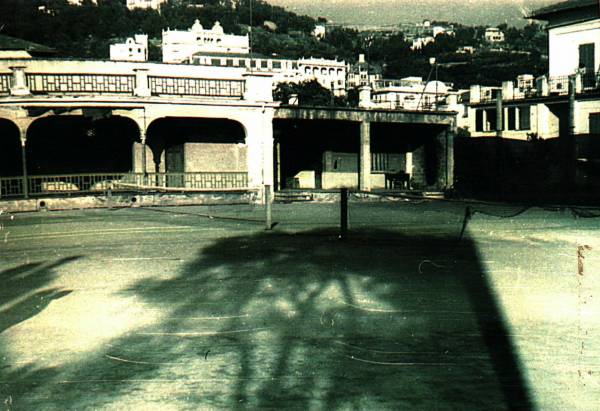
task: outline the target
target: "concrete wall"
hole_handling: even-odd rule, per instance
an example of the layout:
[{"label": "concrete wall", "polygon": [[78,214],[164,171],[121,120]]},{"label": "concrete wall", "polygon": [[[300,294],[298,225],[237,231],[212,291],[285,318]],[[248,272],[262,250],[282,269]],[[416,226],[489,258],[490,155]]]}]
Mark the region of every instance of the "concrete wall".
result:
[{"label": "concrete wall", "polygon": [[212,172],[235,171],[247,171],[247,146],[243,144],[194,143],[184,143],[184,166],[186,172]]},{"label": "concrete wall", "polygon": [[[356,189],[358,188],[359,174],[356,172],[323,172],[321,177],[323,189],[347,188]],[[385,174],[370,174],[371,188],[376,189],[380,189],[385,187]]]},{"label": "concrete wall", "polygon": [[600,99],[595,100],[583,101],[576,101],[575,118],[575,133],[580,134],[586,134],[590,133],[589,126],[589,122],[590,114],[595,113],[600,113]]}]

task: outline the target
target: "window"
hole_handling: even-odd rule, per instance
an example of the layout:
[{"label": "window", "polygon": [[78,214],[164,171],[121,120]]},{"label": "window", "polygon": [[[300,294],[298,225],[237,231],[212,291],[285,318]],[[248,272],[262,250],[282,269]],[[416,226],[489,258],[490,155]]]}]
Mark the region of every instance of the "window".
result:
[{"label": "window", "polygon": [[589,118],[589,130],[590,134],[595,134],[600,135],[600,112],[596,113],[590,113]]},{"label": "window", "polygon": [[273,64],[273,68],[276,69],[281,69],[281,62],[277,61],[275,61],[271,64]]},{"label": "window", "polygon": [[267,68],[268,66],[268,62],[267,60],[263,60],[262,62],[261,60],[261,68]]},{"label": "window", "polygon": [[530,130],[530,106],[522,106],[524,107],[519,107],[519,130]]},{"label": "window", "polygon": [[221,66],[221,60],[219,59],[213,59],[215,58],[211,59],[211,65],[214,66]]},{"label": "window", "polygon": [[233,59],[227,59],[226,62],[226,66],[228,67],[232,67],[233,65]]},{"label": "window", "polygon": [[586,72],[594,72],[594,59],[595,61],[594,50],[595,46],[594,43],[583,44],[579,45],[579,68],[586,69]]}]

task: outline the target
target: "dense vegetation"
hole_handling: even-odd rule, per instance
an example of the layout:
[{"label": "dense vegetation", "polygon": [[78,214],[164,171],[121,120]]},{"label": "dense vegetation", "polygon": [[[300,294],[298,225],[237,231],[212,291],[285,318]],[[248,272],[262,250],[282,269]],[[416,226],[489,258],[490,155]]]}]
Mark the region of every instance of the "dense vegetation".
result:
[{"label": "dense vegetation", "polygon": [[[324,39],[318,40],[310,34],[316,24],[325,20],[295,14],[261,0],[172,0],[163,6],[160,13],[154,10],[128,10],[122,0],[98,0],[97,5],[88,0],[84,0],[81,6],[70,5],[66,0],[15,0],[0,2],[0,33],[54,47],[61,57],[108,59],[109,45],[137,33],[147,33],[150,38],[150,58],[160,60],[160,39],[163,28],[188,29],[197,18],[204,27],[211,27],[216,20],[220,21],[226,32],[237,34],[248,33],[251,24],[253,50],[268,55],[291,57],[308,56],[343,59],[350,62],[355,61],[359,53],[366,54],[369,61],[378,66],[386,78],[401,78],[409,75],[426,77],[435,75],[429,63],[429,57],[436,57],[438,64],[437,76],[440,80],[452,82],[462,88],[474,83],[496,85],[501,81],[526,73],[537,75],[545,72],[546,35],[538,25],[529,25],[522,29],[500,26],[507,36],[504,50],[492,50],[483,43],[484,27],[470,27],[454,24],[455,36],[437,35],[436,41],[416,51],[410,50],[410,44],[402,33],[387,35],[380,33],[368,33],[342,28],[330,29]],[[457,54],[456,50],[462,46],[474,46],[481,50],[473,54]]]}]

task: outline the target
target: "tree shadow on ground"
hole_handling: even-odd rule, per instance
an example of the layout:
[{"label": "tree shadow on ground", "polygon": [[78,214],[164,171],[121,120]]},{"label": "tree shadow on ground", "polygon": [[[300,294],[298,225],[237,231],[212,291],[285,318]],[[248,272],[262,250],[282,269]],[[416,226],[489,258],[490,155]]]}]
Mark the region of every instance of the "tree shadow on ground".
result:
[{"label": "tree shadow on ground", "polygon": [[0,294],[0,334],[11,327],[24,321],[38,314],[46,308],[53,300],[61,298],[69,294],[71,290],[55,288],[43,288],[55,278],[56,273],[54,269],[62,265],[78,259],[78,257],[65,257],[50,263],[44,263],[40,262],[24,264],[20,266],[0,271],[0,280],[2,287]]},{"label": "tree shadow on ground", "polygon": [[178,273],[166,273],[162,279],[140,281],[128,291],[165,313],[158,323],[139,328],[86,357],[60,369],[21,369],[6,373],[2,381],[15,381],[9,386],[16,398],[29,408],[43,405],[47,409],[79,409],[117,406],[133,408],[162,404],[177,408],[250,409],[534,409],[506,324],[471,241],[441,236],[410,236],[384,230],[354,233],[351,239],[342,243],[331,232],[315,231],[298,234],[262,233],[221,239],[204,249]]}]

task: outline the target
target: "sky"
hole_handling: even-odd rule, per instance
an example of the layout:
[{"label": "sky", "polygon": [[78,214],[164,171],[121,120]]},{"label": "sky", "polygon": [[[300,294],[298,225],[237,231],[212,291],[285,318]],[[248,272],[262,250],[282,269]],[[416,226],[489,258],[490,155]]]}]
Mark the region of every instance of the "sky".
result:
[{"label": "sky", "polygon": [[291,11],[316,17],[325,17],[337,23],[376,25],[389,25],[404,22],[418,22],[426,19],[456,22],[471,25],[496,25],[505,22],[512,26],[522,26],[527,22],[523,17],[523,12],[559,2],[563,0],[265,0],[270,4],[282,6]]}]

